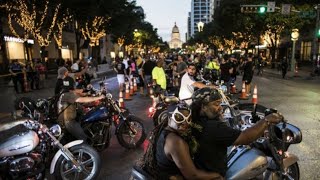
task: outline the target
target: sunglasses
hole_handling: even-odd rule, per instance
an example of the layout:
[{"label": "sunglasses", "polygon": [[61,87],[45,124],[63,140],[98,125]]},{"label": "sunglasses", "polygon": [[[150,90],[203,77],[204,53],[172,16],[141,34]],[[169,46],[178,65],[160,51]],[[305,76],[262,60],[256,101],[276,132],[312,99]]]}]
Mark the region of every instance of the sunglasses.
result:
[{"label": "sunglasses", "polygon": [[[172,114],[171,119],[172,117],[172,119],[175,123],[180,124],[184,122],[187,122],[189,125],[191,122],[191,117],[190,119],[191,114],[191,110],[190,109],[177,107]],[[179,111],[183,110],[188,111],[188,115],[186,116]]]}]

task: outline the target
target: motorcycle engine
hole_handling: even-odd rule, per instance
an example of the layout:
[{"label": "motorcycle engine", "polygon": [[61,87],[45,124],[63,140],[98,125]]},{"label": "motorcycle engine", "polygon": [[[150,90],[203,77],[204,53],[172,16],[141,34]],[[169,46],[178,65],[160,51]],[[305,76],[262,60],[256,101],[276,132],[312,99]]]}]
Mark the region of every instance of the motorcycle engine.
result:
[{"label": "motorcycle engine", "polygon": [[35,161],[30,157],[21,157],[13,160],[9,163],[10,171],[12,172],[16,172],[16,173],[20,172],[24,172],[29,171],[34,167],[35,163]]}]

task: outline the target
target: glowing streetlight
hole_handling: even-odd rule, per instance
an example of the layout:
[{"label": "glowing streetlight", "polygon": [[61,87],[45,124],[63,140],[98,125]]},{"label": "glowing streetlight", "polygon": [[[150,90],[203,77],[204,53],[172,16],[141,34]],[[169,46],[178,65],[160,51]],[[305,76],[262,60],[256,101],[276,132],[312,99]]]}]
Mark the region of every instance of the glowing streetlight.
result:
[{"label": "glowing streetlight", "polygon": [[203,31],[204,23],[200,21],[200,23],[199,21],[197,25],[198,27],[198,32],[199,32]]},{"label": "glowing streetlight", "polygon": [[299,36],[299,30],[297,29],[292,29],[291,35],[291,39],[293,42],[292,52],[291,63],[291,71],[295,71],[296,74],[297,72],[297,67],[295,57],[295,49],[296,41],[298,40]]}]

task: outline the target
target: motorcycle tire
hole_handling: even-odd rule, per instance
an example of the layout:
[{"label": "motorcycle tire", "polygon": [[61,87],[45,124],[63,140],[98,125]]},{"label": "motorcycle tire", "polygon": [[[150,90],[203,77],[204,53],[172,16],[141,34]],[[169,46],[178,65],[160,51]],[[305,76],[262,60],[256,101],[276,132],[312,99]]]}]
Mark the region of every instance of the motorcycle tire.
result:
[{"label": "motorcycle tire", "polygon": [[[78,162],[85,166],[84,168],[88,171],[89,175],[85,175],[86,174],[82,172],[84,171],[78,172],[77,170],[73,169],[73,166],[62,154],[57,161],[55,168],[55,178],[59,180],[74,179],[80,179],[87,180],[96,179],[99,174],[101,167],[101,160],[99,154],[93,148],[88,145],[84,144],[80,144],[69,148],[69,150],[74,156]],[[68,171],[67,175],[66,171]]]},{"label": "motorcycle tire", "polygon": [[294,180],[298,180],[300,179],[300,175],[299,166],[297,162],[291,165],[287,168],[286,167],[286,171]]},{"label": "motorcycle tire", "polygon": [[[120,125],[120,126],[117,133],[117,138],[120,145],[127,149],[133,149],[138,147],[143,143],[146,138],[146,134],[144,126],[141,119],[135,116],[131,115],[129,116],[128,116],[126,121],[121,124]],[[141,130],[138,132],[139,128]]]}]

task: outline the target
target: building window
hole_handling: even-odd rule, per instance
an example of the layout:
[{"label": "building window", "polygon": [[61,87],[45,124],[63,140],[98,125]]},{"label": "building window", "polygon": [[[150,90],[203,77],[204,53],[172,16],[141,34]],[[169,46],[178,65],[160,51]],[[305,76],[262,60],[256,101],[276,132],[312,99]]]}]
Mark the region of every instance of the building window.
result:
[{"label": "building window", "polygon": [[300,53],[301,57],[300,55],[301,59],[299,60],[309,60],[313,59],[311,57],[311,50],[312,44],[309,40],[308,42],[301,42],[301,55]]}]

